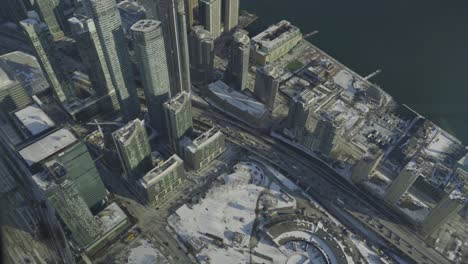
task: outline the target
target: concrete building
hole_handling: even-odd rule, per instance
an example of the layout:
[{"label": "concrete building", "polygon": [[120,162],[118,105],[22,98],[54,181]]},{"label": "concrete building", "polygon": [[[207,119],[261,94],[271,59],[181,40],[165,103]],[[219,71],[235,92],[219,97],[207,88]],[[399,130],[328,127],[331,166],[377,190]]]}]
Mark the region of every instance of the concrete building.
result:
[{"label": "concrete building", "polygon": [[353,168],[352,171],[351,180],[355,183],[360,183],[369,180],[369,175],[376,169],[380,162],[383,157],[383,153],[377,153],[374,155],[369,155],[364,157],[360,160],[357,163]]},{"label": "concrete building", "polygon": [[409,189],[419,176],[423,167],[424,161],[414,160],[416,161],[410,161],[403,169],[395,180],[391,184],[387,189],[384,197],[385,201],[394,206],[399,200],[402,195],[409,190]]},{"label": "concrete building", "polygon": [[33,190],[34,183],[31,175],[27,167],[22,160],[20,155],[15,151],[12,145],[8,143],[6,136],[0,130],[0,203],[2,207],[2,212],[0,215],[0,228],[2,235],[2,242],[0,246],[2,253],[2,263],[9,264],[18,263],[19,259],[24,263],[75,263],[74,258],[70,250],[63,231],[52,207],[37,196]]},{"label": "concrete building", "polygon": [[138,182],[138,186],[140,191],[143,195],[145,202],[149,204],[156,204],[162,200],[169,193],[179,186],[182,182],[184,180],[185,174],[183,166],[184,161],[177,156],[178,155],[173,155],[168,159],[161,164],[150,171],[141,179]]},{"label": "concrete building", "polygon": [[0,60],[3,66],[9,69],[7,71],[13,74],[15,79],[21,83],[28,93],[28,94],[33,95],[46,91],[49,87],[48,81],[46,79],[40,65],[35,57],[29,54],[18,51],[8,53],[0,56]]},{"label": "concrete building", "polygon": [[221,35],[222,31],[221,19],[222,15],[222,0],[199,0],[199,12],[200,22],[204,27],[207,31],[211,32],[215,39]]},{"label": "concrete building", "polygon": [[17,80],[12,72],[10,72],[8,67],[5,62],[0,61],[0,111],[7,113],[23,108],[32,103],[32,99],[23,86],[22,83]]},{"label": "concrete building", "polygon": [[186,15],[187,29],[191,29],[193,25],[194,27],[195,22],[198,18],[198,13],[199,1],[197,0],[185,0],[185,6],[186,12],[185,10]]},{"label": "concrete building", "polygon": [[261,102],[265,104],[270,110],[274,110],[276,98],[278,91],[280,83],[279,76],[280,78],[277,68],[272,65],[267,65],[263,67],[258,67],[256,73],[256,78],[255,82],[254,93],[257,99]]},{"label": "concrete building", "polygon": [[190,137],[192,133],[193,128],[192,111],[190,96],[188,93],[183,92],[168,100],[164,105],[164,107],[167,125],[169,141],[174,151],[180,154],[181,152],[178,147],[179,143],[182,138],[187,136]]},{"label": "concrete building", "polygon": [[315,112],[313,95],[310,90],[305,90],[294,97],[289,107],[287,121],[289,132],[291,137],[307,148],[313,151],[319,151],[326,156],[330,155],[333,148],[336,137],[336,128],[332,121],[326,113],[321,113]]},{"label": "concrete building", "polygon": [[214,106],[232,117],[241,121],[255,128],[264,129],[268,124],[269,112],[265,105],[239,91],[230,88],[227,84],[220,80],[208,85],[207,93],[209,97],[210,102]]},{"label": "concrete building", "polygon": [[223,16],[222,14],[223,20],[222,18],[224,28],[224,32],[229,32],[235,28],[238,24],[239,18],[239,0],[222,0],[224,8],[223,9]]},{"label": "concrete building", "polygon": [[34,8],[40,16],[42,21],[46,24],[54,40],[60,39],[64,37],[64,33],[63,30],[65,25],[64,16],[62,5],[61,1],[57,0],[35,0]]},{"label": "concrete building", "polygon": [[201,84],[207,83],[211,80],[211,76],[213,71],[214,55],[214,39],[212,34],[201,26],[194,26],[191,31],[189,36],[190,52],[190,58],[191,74],[192,78],[196,83]]},{"label": "concrete building", "polygon": [[122,115],[126,121],[134,120],[139,113],[140,107],[133,76],[129,55],[127,51],[126,42],[123,31],[121,20],[115,0],[86,0],[89,5],[89,9],[93,19],[100,40],[103,48],[103,52],[108,66],[112,82],[117,94]]},{"label": "concrete building", "polygon": [[20,24],[28,36],[30,42],[34,48],[35,54],[38,60],[42,70],[49,84],[58,100],[63,103],[69,98],[71,97],[71,91],[63,84],[61,79],[62,75],[57,60],[55,56],[50,38],[50,34],[46,24],[42,23],[35,12],[28,12],[29,18],[20,22]]},{"label": "concrete building", "polygon": [[140,20],[131,27],[134,43],[134,47],[137,59],[137,63],[140,67],[140,73],[145,94],[145,98],[151,125],[161,133],[165,133],[165,123],[163,105],[170,97],[170,82],[167,64],[162,28],[160,22],[155,20]]},{"label": "concrete building", "polygon": [[122,21],[122,26],[124,33],[127,37],[127,38],[131,38],[131,33],[130,28],[137,22],[141,20],[146,19],[146,9],[141,5],[136,2],[128,1],[129,0],[124,0],[117,5]]},{"label": "concrete building", "polygon": [[152,167],[151,150],[149,144],[147,135],[143,121],[137,119],[130,122],[126,125],[113,133],[114,142],[122,165],[124,169],[124,178],[128,181],[138,180],[148,172]]},{"label": "concrete building", "polygon": [[58,162],[52,161],[46,164],[48,171],[33,176],[34,180],[44,193],[44,195],[56,211],[58,215],[70,232],[73,239],[80,247],[85,247],[99,237],[103,230],[97,220],[92,214],[84,200],[82,198],[73,180],[69,178],[67,169]]},{"label": "concrete building", "polygon": [[[81,58],[87,69],[87,73],[93,89],[96,93],[96,100],[100,103],[97,103],[95,109],[104,112],[112,112],[119,109],[119,106],[114,87],[107,62],[104,55],[103,47],[100,40],[93,20],[87,17],[78,15],[68,20],[74,38]],[[73,110],[69,112],[83,112]],[[70,113],[72,116],[76,116],[77,114]]]},{"label": "concrete building", "polygon": [[262,65],[273,62],[286,54],[302,40],[302,34],[298,28],[292,25],[287,21],[283,20],[278,23],[271,26],[253,38],[252,39],[252,48],[254,53],[253,56],[256,62]]},{"label": "concrete building", "polygon": [[226,77],[227,82],[237,90],[241,91],[247,88],[248,73],[250,50],[250,39],[246,32],[239,30],[233,34],[230,46],[229,57],[229,63],[227,68]]},{"label": "concrete building", "polygon": [[422,232],[425,236],[429,236],[432,234],[444,224],[448,222],[464,205],[466,199],[459,190],[454,190],[444,196],[440,202],[431,211],[422,224]]},{"label": "concrete building", "polygon": [[180,142],[180,146],[183,150],[183,158],[187,166],[191,169],[196,170],[200,170],[206,166],[217,157],[223,153],[225,149],[225,137],[223,133],[216,129],[212,128],[199,136],[193,140],[187,137],[183,138]]},{"label": "concrete building", "polygon": [[157,19],[161,21],[164,35],[170,80],[171,94],[174,95],[183,91],[189,93],[191,92],[191,88],[188,45],[187,28],[184,0],[161,0],[159,1],[155,1],[154,7],[157,11],[158,16]]},{"label": "concrete building", "polygon": [[81,196],[89,208],[99,207],[107,197],[107,191],[101,179],[95,164],[85,144],[81,142],[67,129],[60,129],[45,136],[21,149],[19,152],[29,167],[32,173],[37,173],[41,172],[45,164],[50,161],[54,160],[60,163],[66,169],[70,179],[74,182]]}]

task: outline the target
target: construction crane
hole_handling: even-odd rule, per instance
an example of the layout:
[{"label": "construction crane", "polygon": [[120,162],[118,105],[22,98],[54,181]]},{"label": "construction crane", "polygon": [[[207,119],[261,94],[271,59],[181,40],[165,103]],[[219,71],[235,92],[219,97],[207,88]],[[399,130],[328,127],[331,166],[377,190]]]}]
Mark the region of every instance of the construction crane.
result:
[{"label": "construction crane", "polygon": [[319,32],[320,31],[316,30],[315,31],[307,33],[308,34],[303,35],[304,40],[305,39],[314,35],[318,34]]}]

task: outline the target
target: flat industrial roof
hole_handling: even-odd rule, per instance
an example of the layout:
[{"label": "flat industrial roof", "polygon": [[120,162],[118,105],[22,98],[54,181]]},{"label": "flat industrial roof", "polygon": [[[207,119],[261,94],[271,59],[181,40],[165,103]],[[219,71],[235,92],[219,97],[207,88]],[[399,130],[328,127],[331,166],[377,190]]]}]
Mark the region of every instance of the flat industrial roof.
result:
[{"label": "flat industrial roof", "polygon": [[35,142],[20,150],[19,153],[30,167],[31,166],[39,162],[56,153],[77,141],[77,138],[72,134],[70,130],[62,128]]},{"label": "flat industrial roof", "polygon": [[14,113],[14,114],[23,126],[34,136],[35,136],[55,126],[55,124],[49,117],[37,104],[33,104],[22,109]]}]

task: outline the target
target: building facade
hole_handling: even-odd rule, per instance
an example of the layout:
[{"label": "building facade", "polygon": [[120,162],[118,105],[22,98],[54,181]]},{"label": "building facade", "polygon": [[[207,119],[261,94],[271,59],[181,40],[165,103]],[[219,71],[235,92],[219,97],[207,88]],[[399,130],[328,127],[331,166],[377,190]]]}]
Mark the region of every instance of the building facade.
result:
[{"label": "building facade", "polygon": [[195,170],[199,170],[203,168],[220,155],[225,151],[225,137],[223,133],[219,131],[214,129],[210,129],[199,136],[193,140],[189,138],[183,138],[179,144],[183,151],[183,158],[188,168]]},{"label": "building facade", "polygon": [[33,8],[37,11],[40,16],[42,21],[47,25],[52,36],[55,41],[64,37],[63,29],[65,25],[63,10],[61,1],[57,0],[36,0]]},{"label": "building facade", "polygon": [[137,63],[140,67],[140,73],[145,94],[146,103],[150,120],[150,124],[161,133],[165,133],[165,123],[163,105],[170,97],[170,83],[163,35],[161,23],[155,20],[140,20],[131,27],[134,43],[134,47],[137,59]]},{"label": "building facade", "polygon": [[201,26],[194,26],[191,31],[189,36],[190,52],[190,58],[191,74],[192,78],[196,83],[201,84],[207,83],[211,80],[211,76],[213,71],[214,53],[214,39],[212,34]]},{"label": "building facade", "polygon": [[253,38],[252,39],[252,48],[254,53],[253,56],[256,62],[262,65],[273,62],[286,54],[302,40],[302,34],[298,28],[290,24],[290,22],[283,20],[276,24],[271,26]]},{"label": "building facade", "polygon": [[383,153],[376,153],[375,155],[371,155],[363,157],[361,160],[359,160],[352,170],[351,180],[355,183],[360,183],[369,180],[370,174],[376,169],[380,162],[383,157]]},{"label": "building facade", "polygon": [[63,84],[61,79],[62,77],[61,70],[57,68],[59,66],[53,50],[49,31],[46,25],[39,20],[38,15],[34,12],[29,12],[29,18],[20,22],[20,24],[26,33],[34,49],[36,56],[48,82],[58,100],[63,103],[71,96],[71,91]]},{"label": "building facade", "polygon": [[171,94],[176,94],[184,91],[190,94],[191,90],[191,85],[189,61],[188,41],[187,32],[187,26],[184,0],[162,0],[156,1],[154,5],[158,15],[157,19],[161,21],[165,40],[166,51],[170,80]]},{"label": "building facade", "polygon": [[164,107],[167,125],[169,141],[174,151],[180,154],[178,145],[180,140],[184,137],[192,134],[193,127],[192,112],[192,108],[190,99],[190,95],[184,92],[179,94],[172,98],[164,104]]},{"label": "building facade", "polygon": [[131,182],[139,179],[145,175],[152,167],[151,150],[149,144],[147,135],[143,121],[137,119],[130,122],[126,125],[113,133],[114,142],[121,162],[124,169],[124,179]]},{"label": "building facade", "polygon": [[60,218],[71,233],[71,235],[75,242],[81,247],[85,247],[99,237],[103,230],[97,220],[92,214],[84,200],[82,198],[73,180],[69,179],[68,180],[67,171],[59,162],[52,161],[47,165],[49,170],[42,175],[36,175],[34,176],[39,185],[43,187],[43,190],[47,199],[55,209]]},{"label": "building facade", "polygon": [[221,22],[222,14],[222,0],[199,0],[199,14],[201,25],[203,25],[206,30],[212,33],[213,37],[216,39],[221,35],[222,31],[222,26]]},{"label": "building facade", "polygon": [[229,63],[227,69],[227,74],[226,78],[228,83],[236,89],[241,91],[247,88],[248,73],[250,50],[250,39],[245,31],[238,30],[233,34],[230,46],[229,57]]},{"label": "building facade", "polygon": [[422,224],[422,233],[427,236],[429,236],[439,229],[442,225],[446,223],[464,206],[466,199],[459,190],[454,190],[453,192],[447,193],[437,205],[431,211]]},{"label": "building facade", "polygon": [[7,65],[2,61],[0,61],[0,111],[7,113],[23,108],[32,103],[32,99],[31,98],[22,84],[22,83],[17,80],[16,79],[13,73],[11,73]]},{"label": "building facade", "polygon": [[187,25],[187,29],[191,29],[195,22],[198,18],[198,13],[199,1],[197,0],[185,0],[186,18]]},{"label": "building facade", "polygon": [[410,161],[403,169],[398,176],[390,185],[387,189],[384,197],[385,201],[392,205],[396,204],[399,200],[402,195],[409,190],[409,189],[420,175],[420,170],[425,167],[415,161]]},{"label": "building facade", "polygon": [[139,113],[140,107],[136,89],[133,77],[133,73],[122,27],[122,24],[118,9],[115,1],[111,0],[86,0],[99,37],[103,48],[103,52],[109,69],[111,79],[116,92],[120,107],[121,112],[124,120],[129,121],[135,119]]},{"label": "building facade", "polygon": [[177,155],[173,155],[168,159],[161,164],[150,171],[141,179],[138,182],[138,186],[143,197],[145,202],[149,204],[156,204],[162,200],[167,194],[171,192],[184,181],[185,174],[183,166],[184,162]]},{"label": "building facade", "polygon": [[238,24],[239,18],[239,5],[240,1],[238,0],[222,0],[223,2],[223,20],[224,32],[229,32],[235,28]]},{"label": "building facade", "polygon": [[266,105],[270,110],[274,110],[275,106],[276,98],[278,91],[280,83],[279,78],[280,77],[277,68],[272,65],[265,65],[267,66],[257,68],[256,75],[254,90],[254,94],[258,100]]}]

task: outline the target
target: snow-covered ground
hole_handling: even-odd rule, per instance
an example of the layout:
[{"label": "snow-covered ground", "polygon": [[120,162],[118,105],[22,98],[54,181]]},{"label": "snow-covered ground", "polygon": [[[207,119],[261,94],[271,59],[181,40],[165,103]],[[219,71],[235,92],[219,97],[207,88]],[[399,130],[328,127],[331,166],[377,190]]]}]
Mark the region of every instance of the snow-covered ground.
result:
[{"label": "snow-covered ground", "polygon": [[450,153],[453,147],[458,144],[458,143],[454,141],[451,136],[447,134],[443,131],[439,131],[438,133],[429,144],[424,151],[429,155],[430,155],[436,158],[443,158],[445,154],[446,154]]},{"label": "snow-covered ground", "polygon": [[149,241],[145,240],[141,240],[139,246],[132,248],[129,254],[127,263],[130,264],[167,264],[168,262],[162,254],[156,249],[154,247]]},{"label": "snow-covered ground", "polygon": [[[285,194],[277,183],[271,181],[257,164],[250,162],[242,162],[233,167],[234,172],[223,177],[225,183],[209,190],[204,198],[198,203],[191,206],[184,205],[168,218],[169,224],[181,239],[186,243],[197,241],[206,245],[195,255],[201,263],[246,263],[249,256],[248,252],[242,253],[244,248],[248,247],[256,215],[255,211],[259,203],[267,203],[274,208],[295,207],[296,203],[295,199]],[[220,238],[227,247],[222,248],[212,244],[213,236]],[[241,237],[241,241],[236,241],[236,237]]]}]

